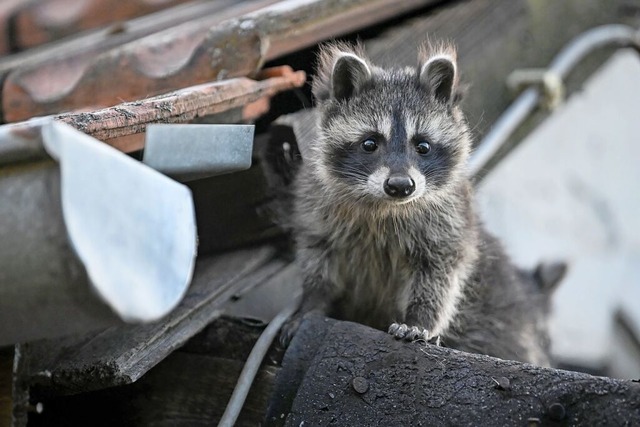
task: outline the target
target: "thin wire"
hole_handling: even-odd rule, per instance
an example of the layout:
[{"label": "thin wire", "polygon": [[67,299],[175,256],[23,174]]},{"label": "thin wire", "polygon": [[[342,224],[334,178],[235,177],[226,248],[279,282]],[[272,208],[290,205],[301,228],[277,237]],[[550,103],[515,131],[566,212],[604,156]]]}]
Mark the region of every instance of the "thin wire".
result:
[{"label": "thin wire", "polygon": [[298,307],[299,303],[298,298],[276,315],[265,329],[254,346],[244,366],[230,400],[220,421],[217,427],[233,427],[241,411],[252,384],[263,360],[267,352],[283,324],[294,314]]}]

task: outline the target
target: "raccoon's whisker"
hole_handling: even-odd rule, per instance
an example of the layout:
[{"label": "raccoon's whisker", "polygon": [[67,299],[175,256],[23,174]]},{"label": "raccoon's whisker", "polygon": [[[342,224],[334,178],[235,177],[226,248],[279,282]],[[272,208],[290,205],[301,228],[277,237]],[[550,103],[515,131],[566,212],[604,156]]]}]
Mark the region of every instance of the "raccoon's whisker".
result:
[{"label": "raccoon's whisker", "polygon": [[469,134],[473,134],[476,133],[477,129],[484,123],[484,119],[486,111],[482,109],[480,117],[476,120],[476,124],[471,128],[469,128]]},{"label": "raccoon's whisker", "polygon": [[334,166],[329,168],[332,171],[338,174],[347,173],[352,173],[356,175],[368,176],[372,173],[368,169],[359,169],[352,166],[344,167],[340,167]]},{"label": "raccoon's whisker", "polygon": [[350,165],[342,165],[338,166],[334,165],[332,165],[328,167],[328,168],[333,171],[338,172],[338,173],[347,171],[365,175],[370,174],[369,168],[364,165],[364,169],[360,169]]}]

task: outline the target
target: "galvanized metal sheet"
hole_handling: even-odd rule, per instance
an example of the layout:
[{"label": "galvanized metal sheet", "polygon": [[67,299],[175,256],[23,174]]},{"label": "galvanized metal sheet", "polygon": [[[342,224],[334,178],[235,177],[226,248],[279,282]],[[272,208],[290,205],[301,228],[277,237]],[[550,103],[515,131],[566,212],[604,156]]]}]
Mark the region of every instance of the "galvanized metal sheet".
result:
[{"label": "galvanized metal sheet", "polygon": [[89,285],[82,263],[76,257],[70,245],[63,219],[60,192],[60,174],[59,165],[44,153],[45,160],[25,162],[8,166],[0,166],[0,346],[47,337],[57,337],[71,333],[88,331],[107,327],[122,322],[109,307],[97,298]]},{"label": "galvanized metal sheet", "polygon": [[186,187],[98,141],[64,124],[52,122],[42,127],[45,149],[60,162],[62,211],[70,242],[85,267],[93,288],[122,319],[129,321],[144,322],[156,320],[166,314],[178,304],[187,289],[192,276],[196,253],[196,230],[194,208],[190,190]]},{"label": "galvanized metal sheet", "polygon": [[201,178],[247,169],[251,166],[251,156],[253,143],[254,125],[209,125],[187,124],[152,124],[147,127],[144,157],[143,162],[153,168],[181,181],[186,181]]}]

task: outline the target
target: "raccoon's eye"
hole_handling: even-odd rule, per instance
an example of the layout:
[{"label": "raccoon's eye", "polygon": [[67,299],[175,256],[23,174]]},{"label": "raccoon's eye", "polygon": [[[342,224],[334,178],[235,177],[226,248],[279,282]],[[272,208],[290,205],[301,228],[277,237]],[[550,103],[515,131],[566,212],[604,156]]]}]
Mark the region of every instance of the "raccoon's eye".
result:
[{"label": "raccoon's eye", "polygon": [[361,143],[361,145],[362,149],[366,152],[372,152],[376,150],[378,146],[374,139],[369,138],[365,140]]},{"label": "raccoon's eye", "polygon": [[421,141],[416,144],[416,149],[419,154],[424,155],[428,154],[430,152],[431,148],[430,144],[426,141]]}]

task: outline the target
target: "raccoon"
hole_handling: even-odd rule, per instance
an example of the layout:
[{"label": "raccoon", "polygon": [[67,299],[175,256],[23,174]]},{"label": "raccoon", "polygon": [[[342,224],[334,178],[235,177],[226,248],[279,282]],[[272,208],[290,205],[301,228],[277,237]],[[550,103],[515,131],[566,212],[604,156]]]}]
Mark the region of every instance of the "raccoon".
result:
[{"label": "raccoon", "polygon": [[317,140],[309,144],[310,154],[302,163],[295,182],[294,234],[296,239],[296,258],[304,274],[304,294],[298,314],[283,331],[282,341],[290,340],[303,314],[316,309],[333,318],[359,322],[388,332],[398,339],[437,341],[452,348],[541,365],[549,365],[547,332],[545,322],[549,292],[543,290],[532,274],[525,274],[511,264],[496,240],[483,229],[473,209],[472,187],[465,168],[472,146],[470,130],[460,108],[459,74],[454,46],[426,44],[419,53],[418,67],[382,69],[369,62],[360,46],[335,43],[322,47],[313,91],[320,113]]}]

